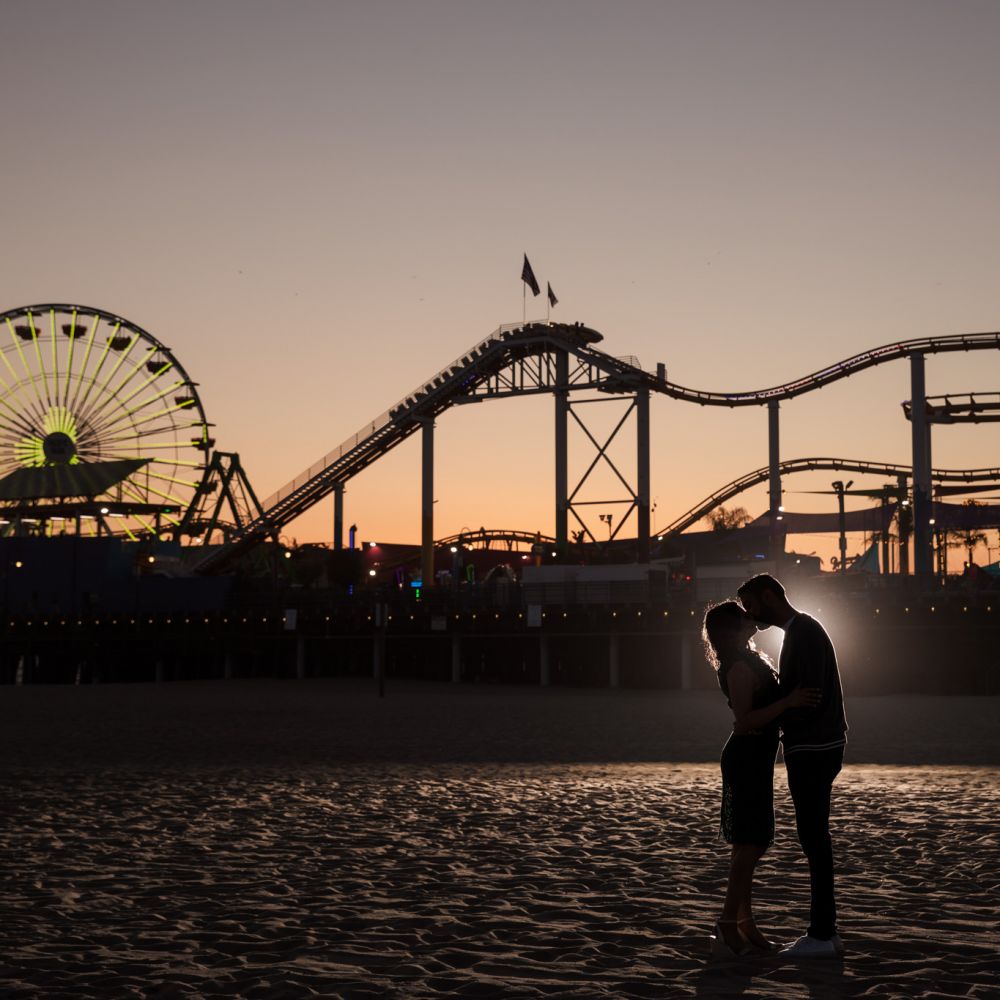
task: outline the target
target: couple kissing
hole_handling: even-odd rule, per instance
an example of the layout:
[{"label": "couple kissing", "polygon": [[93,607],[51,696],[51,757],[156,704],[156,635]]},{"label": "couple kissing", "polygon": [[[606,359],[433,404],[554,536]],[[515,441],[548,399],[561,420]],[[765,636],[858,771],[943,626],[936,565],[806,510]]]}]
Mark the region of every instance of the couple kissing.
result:
[{"label": "couple kissing", "polygon": [[[790,960],[842,957],[845,948],[837,932],[833,853],[829,825],[833,783],[843,764],[847,728],[840,677],[833,644],[820,621],[790,605],[781,582],[764,573],[748,580],[738,590],[738,601],[725,601],[708,609],[702,627],[706,653],[734,716],[733,731],[722,752],[721,838],[731,845],[730,871],[722,913],[715,927],[711,953],[717,958],[776,953]],[[805,934],[782,948],[767,938],[755,924],[751,903],[754,869],[774,840],[773,773],[779,741],[782,747],[789,789],[794,805],[798,838],[810,870],[810,922]],[[775,626],[785,632],[777,669],[752,641],[757,630]]]}]

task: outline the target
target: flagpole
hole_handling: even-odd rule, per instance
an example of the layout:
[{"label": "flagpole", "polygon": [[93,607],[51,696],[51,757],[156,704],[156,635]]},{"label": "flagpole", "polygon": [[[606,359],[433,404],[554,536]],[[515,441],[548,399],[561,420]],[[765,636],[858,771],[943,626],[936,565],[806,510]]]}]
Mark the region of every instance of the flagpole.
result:
[{"label": "flagpole", "polygon": [[522,279],[523,304],[523,308],[522,325],[526,325],[526,294],[527,284]]}]

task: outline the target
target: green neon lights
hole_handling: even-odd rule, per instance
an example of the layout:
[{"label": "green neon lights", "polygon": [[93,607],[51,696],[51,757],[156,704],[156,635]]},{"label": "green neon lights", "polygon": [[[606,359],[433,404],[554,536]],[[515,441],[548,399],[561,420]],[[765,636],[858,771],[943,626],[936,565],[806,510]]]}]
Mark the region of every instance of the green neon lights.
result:
[{"label": "green neon lights", "polygon": [[64,397],[64,405],[68,405],[69,401],[70,383],[73,366],[73,359],[76,340],[77,317],[77,310],[73,309],[72,318],[70,326],[66,386]]},{"label": "green neon lights", "polygon": [[113,340],[121,326],[120,321],[115,327],[108,339],[106,341],[98,360],[97,365],[89,379],[86,390],[78,405],[81,410],[84,408],[91,391],[102,369]]},{"label": "green neon lights", "polygon": [[57,351],[56,328],[56,315],[53,308],[50,312],[51,346],[52,366],[54,376],[55,388],[55,397],[58,401],[59,391],[59,369]]},{"label": "green neon lights", "polygon": [[77,418],[66,408],[59,405],[50,409],[46,415],[43,425],[46,433],[56,433],[60,432],[65,434],[75,441],[77,436]]},{"label": "green neon lights", "polygon": [[27,316],[32,334],[32,340],[34,347],[38,365],[38,369],[41,374],[46,396],[48,399],[48,384],[45,369],[41,357],[41,351],[37,331],[35,327],[33,314],[29,311]]},{"label": "green neon lights", "polygon": [[[25,467],[40,467],[66,464],[49,461],[44,451],[45,438],[35,434],[22,439],[14,444],[14,453],[19,463]],[[45,436],[61,434],[69,438],[75,448],[77,441],[77,421],[71,412],[64,407],[59,406],[48,409],[42,421]],[[69,460],[68,464],[79,464],[79,457],[75,452]]]},{"label": "green neon lights", "polygon": [[30,368],[26,360],[18,337],[13,324],[9,317],[7,323],[13,342],[25,373],[27,380],[30,381],[40,405],[44,409],[47,404],[43,399],[40,393]]},{"label": "green neon lights", "polygon": [[95,337],[99,322],[99,317],[95,315],[88,335],[84,358],[81,368],[80,378],[77,384],[72,406],[75,410],[83,383],[83,379],[87,369],[89,362]]}]

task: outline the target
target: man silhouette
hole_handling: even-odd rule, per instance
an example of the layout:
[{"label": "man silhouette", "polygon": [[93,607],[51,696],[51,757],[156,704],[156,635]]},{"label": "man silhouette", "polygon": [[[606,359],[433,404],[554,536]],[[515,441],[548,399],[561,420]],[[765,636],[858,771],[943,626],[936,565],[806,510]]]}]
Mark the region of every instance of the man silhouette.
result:
[{"label": "man silhouette", "polygon": [[823,626],[815,619],[789,605],[783,586],[772,575],[760,574],[745,582],[737,592],[745,611],[761,625],[781,628],[785,634],[779,661],[779,688],[783,695],[801,686],[820,689],[819,705],[788,710],[778,718],[789,789],[795,806],[797,833],[809,865],[811,897],[810,922],[807,933],[781,951],[788,959],[835,958],[843,956],[844,946],[837,932],[832,844],[829,828],[832,785],[843,764],[847,728],[840,677],[833,644]]}]

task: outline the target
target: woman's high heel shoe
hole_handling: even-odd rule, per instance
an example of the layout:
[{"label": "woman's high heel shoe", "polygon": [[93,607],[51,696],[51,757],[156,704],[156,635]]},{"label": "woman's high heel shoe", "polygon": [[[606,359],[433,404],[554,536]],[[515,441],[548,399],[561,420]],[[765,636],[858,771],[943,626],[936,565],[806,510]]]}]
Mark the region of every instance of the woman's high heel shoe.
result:
[{"label": "woman's high heel shoe", "polygon": [[[715,959],[726,960],[740,957],[748,953],[750,946],[739,930],[737,920],[730,921],[718,920],[714,928],[714,932],[711,942],[711,957]],[[739,945],[735,949],[727,940],[723,930],[723,924],[727,928],[733,928],[729,936],[730,940],[736,939]]]},{"label": "woman's high heel shoe", "polygon": [[[764,937],[756,926],[753,918],[749,917],[740,919],[736,921],[741,936],[747,943],[751,951],[761,954],[770,954],[776,952],[780,949],[780,945]],[[763,944],[755,940],[748,934],[742,930],[742,926],[749,924],[753,930],[763,943]]]}]

